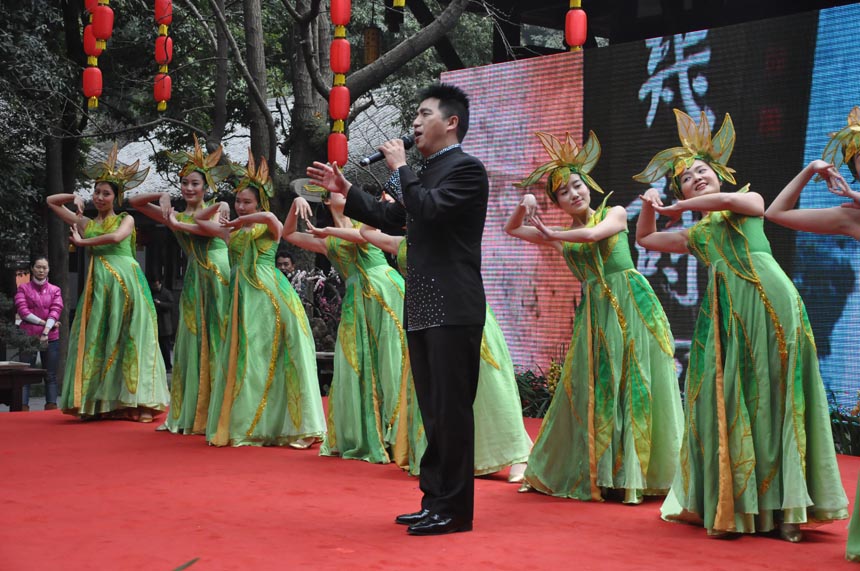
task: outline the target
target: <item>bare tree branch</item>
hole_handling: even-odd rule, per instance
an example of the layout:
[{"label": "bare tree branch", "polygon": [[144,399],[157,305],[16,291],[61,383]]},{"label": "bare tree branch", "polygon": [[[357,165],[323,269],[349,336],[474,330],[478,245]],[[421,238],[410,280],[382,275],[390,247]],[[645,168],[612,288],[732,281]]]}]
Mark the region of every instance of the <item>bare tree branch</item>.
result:
[{"label": "bare tree branch", "polygon": [[218,43],[214,34],[206,22],[202,15],[198,10],[191,0],[182,0],[183,2],[189,9],[193,14],[204,29],[210,40],[213,46],[217,52],[218,47]]},{"label": "bare tree branch", "polygon": [[424,28],[416,34],[408,38],[386,53],[370,65],[364,67],[351,74],[347,79],[347,84],[353,101],[379,85],[384,80],[409,61],[433,45],[453,28],[471,0],[452,0],[434,22]]},{"label": "bare tree branch", "polygon": [[253,78],[244,62],[239,48],[234,37],[230,31],[223,12],[217,4],[216,0],[210,0],[210,4],[215,14],[220,26],[226,37],[230,45],[235,62],[239,68],[248,86],[254,100],[260,109],[264,117],[269,135],[269,148],[270,162],[274,165],[276,160],[277,142],[276,131],[272,115],[268,108],[264,95],[260,93]]}]

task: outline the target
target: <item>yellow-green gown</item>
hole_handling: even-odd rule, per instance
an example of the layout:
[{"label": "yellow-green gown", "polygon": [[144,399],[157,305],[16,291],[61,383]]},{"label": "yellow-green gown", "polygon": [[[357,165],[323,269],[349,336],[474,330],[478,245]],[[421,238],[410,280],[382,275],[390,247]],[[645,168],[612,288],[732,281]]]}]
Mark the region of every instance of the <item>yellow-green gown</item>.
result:
[{"label": "yellow-green gown", "polygon": [[315,346],[308,319],[300,299],[286,278],[275,266],[275,255],[278,244],[265,224],[255,224],[249,228],[234,231],[229,242],[231,276],[226,334],[221,354],[221,362],[213,384],[206,435],[208,442],[216,446],[269,445],[288,445],[302,439],[323,436],[326,430],[317,374]]},{"label": "yellow-green gown", "polygon": [[[582,299],[575,313],[572,339],[555,393],[533,448],[525,475],[526,486],[549,495],[584,500],[602,500],[604,489],[618,489],[626,503],[639,503],[644,494],[664,494],[671,485],[679,451],[683,417],[674,359],[674,342],[663,308],[647,280],[634,268],[626,230],[594,243],[564,243],[563,254],[570,269],[582,284]],[[604,202],[587,223],[592,226],[603,220],[609,211]]]},{"label": "yellow-green gown", "polygon": [[[135,257],[136,230],[118,243],[90,247],[90,260],[83,291],[76,307],[76,314],[70,330],[68,355],[59,407],[67,414],[89,417],[122,409],[140,407],[157,411],[166,410],[168,400],[165,366],[158,347],[156,311],[146,279]],[[84,238],[91,238],[117,231],[128,213],[107,217],[103,222],[91,220],[84,230]]]},{"label": "yellow-green gown", "polygon": [[[179,305],[179,316],[174,347],[174,362],[171,383],[170,410],[165,424],[167,429],[174,433],[191,434],[205,434],[212,382],[221,361],[220,354],[225,336],[229,303],[229,286],[230,270],[227,245],[221,238],[213,238],[181,231],[176,231],[175,236],[188,259]],[[183,214],[176,215],[178,221],[188,224],[196,224],[192,215]]]},{"label": "yellow-green gown", "polygon": [[[512,362],[503,333],[489,305],[487,305],[481,348],[478,388],[473,406],[475,431],[474,472],[476,476],[497,472],[514,464],[525,462],[528,458],[532,443],[523,423],[522,407]],[[420,461],[427,444],[411,374],[405,389],[407,396],[406,430],[408,434],[409,449],[408,464],[401,466],[413,475],[420,474]],[[402,239],[397,254],[398,267],[404,276],[406,272],[407,241]]]},{"label": "yellow-green gown", "polygon": [[390,266],[381,250],[369,244],[355,244],[336,237],[327,237],[326,241],[329,259],[346,282],[334,356],[332,383],[328,398],[328,432],[321,448],[320,455],[333,455],[376,463],[387,463],[406,454],[405,434],[397,430],[401,408],[401,386],[408,374],[405,335],[401,320],[403,314],[404,282],[398,272]]},{"label": "yellow-green gown", "polygon": [[796,524],[847,518],[847,500],[838,471],[825,392],[820,374],[814,339],[803,302],[795,287],[773,257],[760,217],[749,217],[725,211],[709,213],[689,231],[688,246],[692,254],[709,268],[709,284],[695,325],[686,384],[686,421],[678,474],[662,509],[664,519],[693,522],[704,526],[709,533],[770,531],[782,522]]}]

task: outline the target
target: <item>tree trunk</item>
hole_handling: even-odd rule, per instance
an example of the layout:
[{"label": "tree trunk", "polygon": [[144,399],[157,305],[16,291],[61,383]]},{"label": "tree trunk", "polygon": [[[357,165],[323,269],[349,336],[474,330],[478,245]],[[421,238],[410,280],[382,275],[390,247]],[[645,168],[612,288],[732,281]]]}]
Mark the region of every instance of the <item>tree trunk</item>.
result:
[{"label": "tree trunk", "polygon": [[[260,0],[243,0],[246,52],[246,64],[249,72],[258,90],[262,94],[263,98],[267,98],[267,89],[266,68],[261,8]],[[256,160],[264,156],[274,167],[275,157],[270,155],[270,147],[274,147],[274,142],[270,140],[270,135],[265,115],[269,111],[260,108],[256,102],[249,106],[249,118],[251,142],[251,148]],[[248,97],[253,100],[253,95]]]},{"label": "tree trunk", "polygon": [[[227,112],[226,105],[229,82],[229,48],[226,36],[221,26],[216,26],[216,40],[215,85],[213,119],[213,125],[206,142],[208,151],[212,153],[221,143],[224,135],[227,122]],[[225,9],[224,0],[214,0],[223,14]]]},{"label": "tree trunk", "polygon": [[[311,28],[310,38],[314,45],[301,47],[301,25],[293,24],[293,48],[290,59],[293,82],[294,103],[291,112],[291,125],[290,140],[297,142],[289,147],[290,157],[288,174],[291,179],[306,177],[305,170],[314,160],[326,160],[327,135],[329,128],[327,102],[314,87],[302,54],[302,49],[309,49],[316,59],[320,68],[330,79],[331,73],[328,61],[331,38],[331,31],[326,19],[327,14],[323,12],[318,17],[308,24]],[[306,12],[310,5],[310,0],[297,0],[296,7],[300,13]]]}]

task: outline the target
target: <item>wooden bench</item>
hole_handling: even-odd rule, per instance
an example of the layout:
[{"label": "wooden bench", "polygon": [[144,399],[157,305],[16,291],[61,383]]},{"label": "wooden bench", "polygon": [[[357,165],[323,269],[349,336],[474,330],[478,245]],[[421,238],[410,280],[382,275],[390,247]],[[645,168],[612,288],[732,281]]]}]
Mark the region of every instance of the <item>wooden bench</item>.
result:
[{"label": "wooden bench", "polygon": [[8,404],[10,408],[10,412],[22,411],[23,407],[23,387],[26,385],[39,383],[43,381],[47,371],[44,369],[33,368],[29,366],[11,365],[0,365],[0,401]]}]

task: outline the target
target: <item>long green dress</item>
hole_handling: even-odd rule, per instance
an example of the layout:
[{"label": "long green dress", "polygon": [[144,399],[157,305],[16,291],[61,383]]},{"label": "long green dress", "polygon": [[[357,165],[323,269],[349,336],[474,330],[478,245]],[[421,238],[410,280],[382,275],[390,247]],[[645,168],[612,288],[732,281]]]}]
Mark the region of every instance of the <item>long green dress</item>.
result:
[{"label": "long green dress", "polygon": [[[625,503],[639,503],[644,494],[665,494],[672,482],[680,444],[683,416],[673,355],[674,341],[663,309],[647,280],[634,268],[626,230],[595,243],[564,243],[563,255],[570,269],[582,284],[582,299],[575,313],[571,345],[567,353],[555,394],[542,424],[525,473],[525,486],[553,496],[601,501],[603,488],[620,489]],[[591,227],[604,219],[608,212],[604,202],[587,223]]]},{"label": "long green dress", "polygon": [[393,458],[405,458],[406,435],[398,431],[401,407],[401,387],[409,373],[404,329],[401,320],[405,287],[402,277],[388,264],[382,251],[369,244],[355,244],[336,237],[328,237],[326,241],[329,259],[345,281],[345,294],[343,298],[333,365],[333,377],[328,399],[328,432],[321,448],[320,455],[338,455],[344,458],[365,460],[374,463],[389,463]]},{"label": "long green dress", "polygon": [[315,346],[307,316],[299,298],[287,279],[275,266],[276,243],[265,224],[257,224],[246,230],[240,229],[233,232],[229,244],[231,272],[230,297],[226,335],[221,353],[221,362],[213,383],[206,436],[209,443],[217,446],[268,445],[287,445],[306,438],[323,436],[326,430],[317,374]]},{"label": "long green dress", "polygon": [[[522,407],[512,362],[503,333],[489,305],[487,305],[481,348],[478,388],[473,406],[475,431],[474,470],[475,475],[483,475],[496,472],[514,464],[525,462],[529,455],[532,444],[523,422]],[[409,436],[409,450],[408,465],[402,467],[414,475],[420,474],[420,461],[427,444],[411,374],[406,388],[407,400],[406,430]],[[407,269],[407,240],[400,241],[397,260],[399,270],[405,276]]]},{"label": "long green dress", "polygon": [[860,480],[858,480],[857,489],[856,488],[854,509],[848,527],[848,536],[846,550],[846,559],[855,562],[860,562],[860,515],[858,507],[858,499],[860,499]]},{"label": "long green dress", "polygon": [[[206,429],[212,381],[221,361],[220,354],[225,336],[229,303],[229,284],[230,270],[227,245],[221,238],[214,238],[178,231],[175,236],[188,259],[179,306],[179,316],[174,347],[174,363],[172,376],[170,409],[165,425],[172,433],[195,434],[204,434]],[[176,214],[177,221],[189,224],[196,224],[192,215]]]},{"label": "long green dress", "polygon": [[828,408],[811,328],[803,302],[793,284],[774,259],[760,217],[749,217],[725,211],[711,213],[689,230],[688,245],[692,254],[709,268],[709,284],[695,325],[686,385],[686,421],[678,474],[662,509],[664,519],[702,523],[709,533],[770,531],[781,522],[796,524],[847,518],[847,502],[840,479],[831,432]]},{"label": "long green dress", "polygon": [[[76,307],[76,315],[70,331],[68,355],[59,407],[67,414],[89,417],[126,408],[143,408],[159,411],[166,410],[168,399],[165,366],[158,347],[156,311],[146,279],[135,257],[136,230],[117,244],[108,244],[91,247],[89,265],[83,291]],[[84,230],[84,238],[91,238],[117,231],[128,213],[107,217],[103,222],[91,220]]]}]

